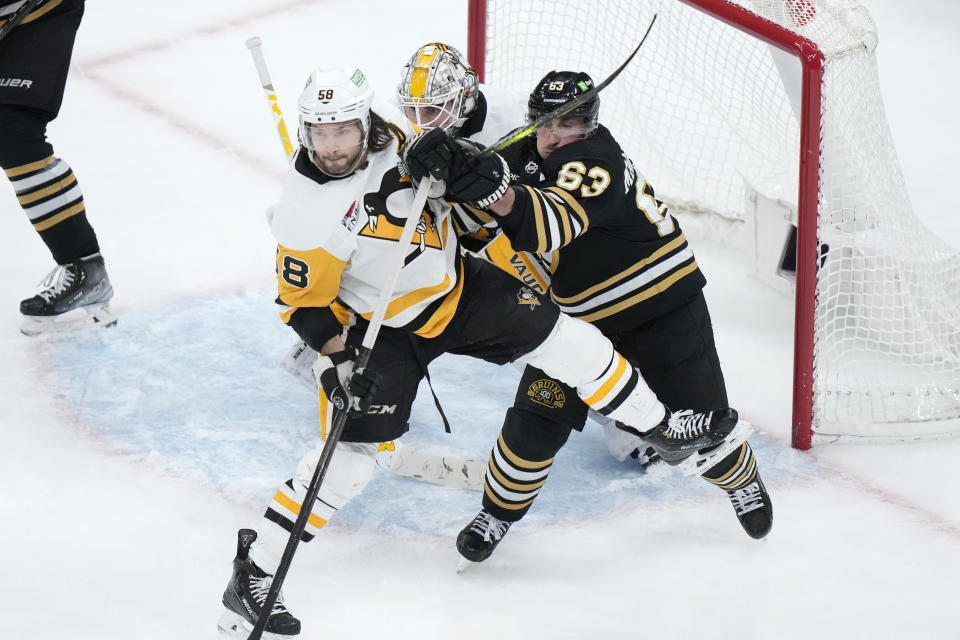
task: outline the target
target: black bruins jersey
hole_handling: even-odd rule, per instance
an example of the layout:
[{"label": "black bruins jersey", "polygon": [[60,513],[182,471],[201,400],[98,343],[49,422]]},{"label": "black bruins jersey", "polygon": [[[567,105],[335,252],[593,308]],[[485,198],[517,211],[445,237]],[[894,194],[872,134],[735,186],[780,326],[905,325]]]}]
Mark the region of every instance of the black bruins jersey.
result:
[{"label": "black bruins jersey", "polygon": [[512,213],[498,220],[516,250],[534,252],[546,257],[551,273],[551,296],[565,313],[591,323],[607,333],[625,330],[686,303],[707,283],[679,225],[605,127],[601,125],[591,137],[560,147],[543,162],[532,138],[508,148],[504,155],[516,180],[521,183]]}]

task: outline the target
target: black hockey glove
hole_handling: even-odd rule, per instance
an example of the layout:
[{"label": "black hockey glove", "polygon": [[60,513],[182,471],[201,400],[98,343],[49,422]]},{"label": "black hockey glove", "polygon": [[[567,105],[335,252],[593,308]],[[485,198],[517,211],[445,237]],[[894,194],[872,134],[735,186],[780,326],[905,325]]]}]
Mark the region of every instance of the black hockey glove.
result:
[{"label": "black hockey glove", "polygon": [[437,128],[420,133],[411,139],[405,144],[402,154],[404,165],[408,174],[418,182],[428,175],[439,181],[445,181],[447,177],[454,155],[458,150],[453,141],[444,130]]},{"label": "black hockey glove", "polygon": [[343,351],[337,352],[319,358],[313,368],[314,374],[328,399],[338,410],[366,413],[369,409],[382,381],[381,376],[365,368],[355,372],[354,368],[357,352],[352,346]]},{"label": "black hockey glove", "polygon": [[495,153],[482,156],[483,148],[470,140],[458,138],[454,140],[458,150],[453,156],[446,180],[447,188],[445,196],[449,200],[467,203],[477,207],[486,207],[503,197],[509,187],[511,175],[508,165],[502,157]]},{"label": "black hockey glove", "polygon": [[408,173],[418,182],[428,174],[435,179],[446,183],[445,198],[452,201],[465,202],[478,207],[485,207],[504,196],[509,185],[510,171],[505,161],[497,154],[481,156],[483,148],[470,140],[459,138],[451,138],[443,129],[433,129],[413,137],[404,148],[403,159]]}]

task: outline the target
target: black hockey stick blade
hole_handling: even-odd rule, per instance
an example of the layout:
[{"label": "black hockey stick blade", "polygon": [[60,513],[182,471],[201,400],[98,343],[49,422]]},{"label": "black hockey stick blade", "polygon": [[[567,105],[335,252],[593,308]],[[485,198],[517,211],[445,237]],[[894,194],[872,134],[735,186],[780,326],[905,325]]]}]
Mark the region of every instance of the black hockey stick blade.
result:
[{"label": "black hockey stick blade", "polygon": [[533,133],[548,123],[564,116],[584,103],[593,99],[619,75],[634,58],[647,38],[657,18],[656,12],[652,18],[642,38],[634,50],[623,63],[598,85],[554,110],[542,116],[530,124],[513,134],[509,134],[495,143],[480,154],[489,155],[500,151]]},{"label": "black hockey stick blade", "polygon": [[14,12],[0,28],[0,41],[6,36],[30,13],[44,1],[42,0],[28,0],[15,12]]}]

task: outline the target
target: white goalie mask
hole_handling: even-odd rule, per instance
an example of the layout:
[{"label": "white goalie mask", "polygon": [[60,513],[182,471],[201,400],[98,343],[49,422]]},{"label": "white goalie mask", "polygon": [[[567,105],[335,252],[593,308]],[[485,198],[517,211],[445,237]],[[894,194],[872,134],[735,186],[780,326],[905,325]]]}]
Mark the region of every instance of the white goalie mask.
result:
[{"label": "white goalie mask", "polygon": [[442,128],[454,135],[476,107],[478,91],[478,78],[476,73],[466,62],[458,50],[442,43],[435,42],[420,47],[413,55],[403,69],[401,81],[397,91],[399,104],[410,121],[422,129]]},{"label": "white goalie mask", "polygon": [[299,118],[299,142],[308,151],[311,161],[324,173],[336,179],[352,174],[365,158],[371,122],[370,111],[374,93],[365,76],[358,68],[314,70],[308,78],[298,100]]}]

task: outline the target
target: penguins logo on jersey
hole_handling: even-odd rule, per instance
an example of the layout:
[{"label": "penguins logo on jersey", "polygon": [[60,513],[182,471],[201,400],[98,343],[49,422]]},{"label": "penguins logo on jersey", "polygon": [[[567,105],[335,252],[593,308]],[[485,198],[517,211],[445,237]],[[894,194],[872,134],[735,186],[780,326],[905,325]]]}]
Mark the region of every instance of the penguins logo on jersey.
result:
[{"label": "penguins logo on jersey", "polygon": [[566,399],[563,389],[554,381],[550,379],[539,379],[534,382],[528,387],[527,394],[531,401],[535,403],[550,409],[559,409],[563,407]]},{"label": "penguins logo on jersey", "polygon": [[540,305],[540,301],[531,289],[527,287],[522,287],[517,294],[518,303],[522,305],[527,305],[532,312],[536,307]]}]

